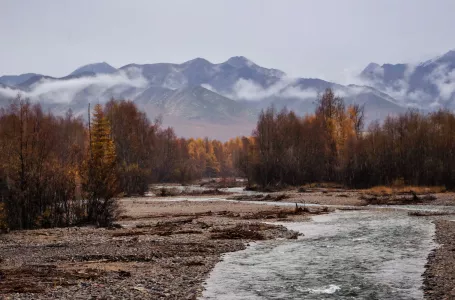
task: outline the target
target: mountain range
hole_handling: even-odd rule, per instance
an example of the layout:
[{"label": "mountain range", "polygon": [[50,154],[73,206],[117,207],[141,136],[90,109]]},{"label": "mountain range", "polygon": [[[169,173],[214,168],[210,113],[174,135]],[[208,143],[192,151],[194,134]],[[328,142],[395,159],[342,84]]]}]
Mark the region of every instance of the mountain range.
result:
[{"label": "mountain range", "polygon": [[451,109],[455,109],[455,51],[452,50],[442,55],[427,61],[416,64],[384,64],[381,66],[375,63],[371,63],[360,73],[360,78],[367,84],[390,95],[392,97],[397,100],[400,105],[407,107],[414,107],[419,109],[428,110],[442,108]]},{"label": "mountain range", "polygon": [[233,57],[222,63],[214,64],[202,58],[197,58],[181,64],[164,63],[148,64],[129,64],[117,69],[105,62],[86,65],[79,68],[64,77],[58,78],[42,74],[33,73],[0,76],[0,105],[5,105],[19,93],[33,101],[39,101],[44,108],[63,115],[70,107],[75,114],[86,116],[88,104],[103,103],[112,98],[133,100],[151,119],[162,115],[163,125],[174,127],[179,136],[207,136],[224,140],[239,135],[249,135],[255,123],[260,110],[274,104],[277,110],[286,107],[300,115],[304,115],[314,111],[316,98],[327,88],[331,88],[349,104],[354,103],[365,105],[366,121],[381,120],[388,115],[394,115],[406,111],[409,107],[427,111],[442,108],[455,109],[455,51],[450,51],[444,55],[419,64],[382,64],[370,63],[357,77],[356,84],[344,85],[315,78],[291,78],[282,71],[276,69],[262,67],[242,56]]}]

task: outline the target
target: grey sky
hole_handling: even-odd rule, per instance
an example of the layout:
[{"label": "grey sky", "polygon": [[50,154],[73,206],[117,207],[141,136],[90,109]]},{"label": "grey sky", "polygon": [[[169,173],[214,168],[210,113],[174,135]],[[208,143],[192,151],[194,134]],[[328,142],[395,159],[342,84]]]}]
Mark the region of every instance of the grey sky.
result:
[{"label": "grey sky", "polygon": [[315,77],[343,82],[348,74],[359,70],[372,61],[379,63],[414,62],[427,59],[455,48],[455,35],[454,0],[329,0],[239,0],[145,1],[83,0],[73,1],[51,0],[0,0],[0,74],[17,74],[27,72],[35,72],[55,76],[66,75],[81,65],[94,62],[105,61],[116,67],[130,63],[181,62],[197,57],[203,57],[215,63],[221,62],[232,56],[243,55],[263,66],[279,68],[292,76]]}]

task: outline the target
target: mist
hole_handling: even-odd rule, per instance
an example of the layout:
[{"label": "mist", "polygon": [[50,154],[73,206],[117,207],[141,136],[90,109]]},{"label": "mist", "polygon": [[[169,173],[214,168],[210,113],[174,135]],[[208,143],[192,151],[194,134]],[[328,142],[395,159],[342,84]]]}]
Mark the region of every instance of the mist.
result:
[{"label": "mist", "polygon": [[7,98],[14,98],[19,94],[23,97],[28,99],[32,102],[42,100],[55,103],[70,103],[77,95],[85,90],[90,92],[90,98],[98,98],[98,101],[102,101],[109,100],[102,97],[110,89],[116,88],[116,93],[120,93],[130,88],[142,89],[147,87],[148,82],[140,73],[133,70],[128,70],[128,72],[122,71],[112,74],[101,74],[90,77],[73,78],[68,80],[52,79],[43,78],[32,85],[28,91],[13,89],[8,87],[0,88],[0,95]]}]

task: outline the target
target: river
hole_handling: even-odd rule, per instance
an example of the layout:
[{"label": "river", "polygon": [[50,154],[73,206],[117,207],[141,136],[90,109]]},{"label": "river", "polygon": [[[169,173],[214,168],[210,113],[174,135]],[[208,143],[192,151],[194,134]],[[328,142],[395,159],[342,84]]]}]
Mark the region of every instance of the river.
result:
[{"label": "river", "polygon": [[202,299],[241,299],[245,300],[250,299],[423,299],[422,284],[422,275],[428,254],[435,246],[433,239],[435,227],[428,218],[409,217],[405,211],[389,211],[368,210],[364,211],[338,211],[330,214],[313,217],[313,222],[282,223],[289,228],[300,232],[305,235],[297,240],[266,241],[252,244],[245,250],[226,254],[221,262],[216,265],[206,282]]}]

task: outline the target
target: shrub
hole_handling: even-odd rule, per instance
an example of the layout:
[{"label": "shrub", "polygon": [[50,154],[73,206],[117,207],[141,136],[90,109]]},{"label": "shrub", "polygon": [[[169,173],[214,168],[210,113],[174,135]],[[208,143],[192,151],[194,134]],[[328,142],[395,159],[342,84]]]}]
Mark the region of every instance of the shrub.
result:
[{"label": "shrub", "polygon": [[0,203],[0,232],[4,232],[8,231],[8,229],[7,216],[5,207],[4,203]]}]

